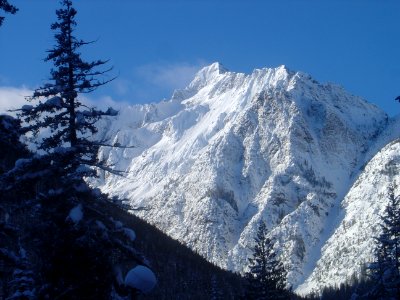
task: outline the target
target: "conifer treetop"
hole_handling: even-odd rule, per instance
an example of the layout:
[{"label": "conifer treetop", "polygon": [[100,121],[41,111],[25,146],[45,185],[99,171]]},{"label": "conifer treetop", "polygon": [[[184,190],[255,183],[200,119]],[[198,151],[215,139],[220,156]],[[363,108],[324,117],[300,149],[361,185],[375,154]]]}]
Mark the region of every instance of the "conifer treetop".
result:
[{"label": "conifer treetop", "polygon": [[375,261],[370,264],[369,269],[369,274],[373,284],[369,294],[370,297],[383,298],[388,299],[392,297],[398,299],[400,296],[400,196],[395,195],[396,184],[393,184],[388,187],[388,203],[383,216],[381,216],[381,234],[375,239],[376,243],[375,254]]},{"label": "conifer treetop", "polygon": [[275,241],[267,236],[267,229],[265,223],[262,221],[258,228],[255,240],[255,245],[253,249],[253,254],[251,258],[249,258],[249,270],[245,275],[248,283],[247,288],[247,297],[250,299],[288,299],[288,292],[286,289],[286,279],[287,273],[274,248]]},{"label": "conifer treetop", "polygon": [[[7,0],[0,0],[0,11],[2,10],[6,13],[15,14],[18,10],[15,6],[11,5]],[[5,18],[4,16],[0,16],[0,27],[3,23]]]},{"label": "conifer treetop", "polygon": [[[108,144],[104,141],[95,141],[93,137],[97,131],[96,123],[102,116],[113,116],[119,113],[111,108],[105,111],[87,106],[80,101],[79,94],[89,93],[115,78],[105,80],[99,79],[113,68],[99,71],[98,67],[105,65],[108,61],[96,60],[88,62],[84,60],[79,52],[80,48],[93,42],[86,42],[76,37],[74,32],[77,25],[75,18],[77,13],[70,0],[60,0],[61,8],[56,11],[57,21],[50,26],[55,33],[55,46],[48,51],[45,60],[52,63],[49,81],[34,91],[33,95],[27,99],[33,105],[24,105],[19,111],[19,115],[24,122],[22,129],[24,133],[31,132],[35,135],[44,130],[51,132],[39,142],[38,148],[53,156],[64,157],[57,160],[61,168],[67,168],[70,174],[82,169],[82,165],[98,167],[108,171],[113,171],[103,163],[97,160],[98,147]],[[82,175],[94,174],[94,172],[87,172],[86,168]]]}]

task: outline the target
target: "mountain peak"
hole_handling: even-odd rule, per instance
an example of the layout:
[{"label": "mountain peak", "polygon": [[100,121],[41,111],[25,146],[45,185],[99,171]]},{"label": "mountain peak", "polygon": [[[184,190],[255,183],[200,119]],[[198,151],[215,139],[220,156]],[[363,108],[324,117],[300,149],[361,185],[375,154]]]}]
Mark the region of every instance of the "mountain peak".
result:
[{"label": "mountain peak", "polygon": [[208,76],[216,74],[222,74],[228,72],[228,71],[222,64],[218,62],[215,62],[210,65],[204,67],[196,74],[199,75],[204,75]]},{"label": "mountain peak", "polygon": [[203,87],[220,75],[225,73],[229,71],[219,62],[214,62],[214,63],[201,69],[201,70],[197,72],[194,79],[189,86],[191,89],[195,89],[197,90]]}]

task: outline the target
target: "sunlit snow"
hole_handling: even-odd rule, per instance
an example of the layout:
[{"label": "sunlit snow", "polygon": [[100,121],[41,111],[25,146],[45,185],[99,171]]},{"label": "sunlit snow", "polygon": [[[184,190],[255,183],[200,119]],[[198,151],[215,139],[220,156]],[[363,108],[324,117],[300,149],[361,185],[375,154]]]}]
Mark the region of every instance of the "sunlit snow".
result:
[{"label": "sunlit snow", "polygon": [[[100,138],[115,144],[134,146],[126,149],[105,147],[100,150],[99,157],[117,169],[128,172],[126,178],[102,173],[97,181],[92,183],[111,195],[126,199],[132,212],[158,227],[172,237],[184,243],[217,265],[236,271],[244,271],[259,221],[264,221],[277,241],[276,246],[288,270],[288,280],[294,289],[310,278],[321,257],[321,250],[340,224],[344,211],[340,204],[360,172],[360,167],[367,161],[368,151],[379,135],[388,125],[388,116],[377,107],[335,85],[319,83],[305,73],[291,71],[284,66],[254,70],[251,74],[230,72],[219,63],[215,63],[199,71],[188,87],[175,92],[171,100],[158,103],[125,107],[116,117],[103,121],[99,132]],[[349,268],[346,276],[352,276]]]}]

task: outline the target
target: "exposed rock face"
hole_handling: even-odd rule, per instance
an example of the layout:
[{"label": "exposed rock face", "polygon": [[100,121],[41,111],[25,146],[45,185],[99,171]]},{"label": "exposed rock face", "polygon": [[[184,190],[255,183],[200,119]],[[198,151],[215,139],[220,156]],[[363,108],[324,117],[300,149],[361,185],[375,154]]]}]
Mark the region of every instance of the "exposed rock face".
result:
[{"label": "exposed rock face", "polygon": [[[384,215],[385,208],[388,204],[388,191],[389,185],[395,185],[395,197],[399,194],[398,185],[400,181],[400,140],[396,139],[388,144],[375,155],[363,168],[359,176],[341,203],[341,210],[336,222],[334,232],[321,249],[321,256],[308,279],[296,291],[302,294],[307,294],[314,291],[318,292],[323,286],[339,284],[350,279],[353,274],[358,275],[362,269],[366,267],[368,263],[374,259],[373,255],[375,243],[374,237],[380,236],[380,216]],[[399,135],[400,123],[396,119],[376,143],[380,145],[385,144],[394,133]]]},{"label": "exposed rock face", "polygon": [[[233,73],[228,71],[217,62],[199,71],[189,87],[175,92],[171,100],[155,104],[127,107],[115,118],[104,123],[102,134],[116,143],[136,147],[127,149],[103,148],[99,154],[117,169],[128,171],[126,178],[111,175],[103,176],[96,184],[105,192],[124,198],[134,213],[195,250],[219,266],[239,271],[245,268],[258,223],[263,220],[277,241],[275,247],[280,250],[288,271],[289,282],[295,289],[306,280],[324,282],[314,272],[336,272],[319,259],[331,259],[324,249],[335,244],[335,235],[342,225],[352,198],[348,195],[341,203],[365,160],[371,144],[389,123],[386,114],[376,107],[334,85],[320,84],[304,73],[290,71],[283,66],[273,69],[254,70],[252,74]],[[304,291],[315,286],[308,284],[300,287]],[[345,267],[343,278],[353,271]],[[353,236],[348,236],[349,243],[354,243]],[[355,214],[363,212],[356,209]]]}]

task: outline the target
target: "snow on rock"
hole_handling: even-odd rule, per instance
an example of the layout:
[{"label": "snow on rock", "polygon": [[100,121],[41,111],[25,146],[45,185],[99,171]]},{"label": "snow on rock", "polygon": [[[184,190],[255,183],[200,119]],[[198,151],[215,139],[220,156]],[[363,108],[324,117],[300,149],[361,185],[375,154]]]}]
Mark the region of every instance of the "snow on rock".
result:
[{"label": "snow on rock", "polygon": [[15,168],[17,169],[21,169],[25,167],[27,165],[32,162],[32,159],[30,158],[22,158],[17,160],[16,160],[15,164]]},{"label": "snow on rock", "polygon": [[23,105],[21,108],[22,111],[31,111],[34,107],[31,105]]},{"label": "snow on rock", "polygon": [[112,222],[113,222],[116,229],[122,229],[123,227],[123,223],[121,221],[117,220],[115,220],[111,218]]},{"label": "snow on rock", "polygon": [[335,85],[319,83],[306,74],[289,70],[284,66],[254,70],[251,74],[230,72],[216,62],[198,72],[191,84],[186,88],[175,92],[171,100],[153,104],[131,106],[120,111],[119,115],[101,122],[100,139],[132,147],[127,149],[105,147],[100,150],[99,158],[128,174],[126,178],[105,173],[100,174],[98,181],[92,183],[104,192],[125,200],[133,213],[153,224],[172,237],[184,243],[220,267],[238,271],[245,270],[259,222],[264,221],[277,241],[276,246],[286,265],[290,285],[295,288],[309,278],[321,254],[321,248],[334,232],[341,201],[351,185],[359,166],[363,163],[370,145],[387,125],[388,119],[385,113],[373,105]]},{"label": "snow on rock", "polygon": [[64,102],[62,98],[58,96],[56,96],[47,100],[43,105],[43,106],[47,106],[49,108],[55,108],[59,109],[63,108]]},{"label": "snow on rock", "polygon": [[127,274],[124,281],[125,285],[138,290],[144,293],[145,294],[149,293],[155,286],[157,282],[157,280],[155,274],[148,268],[144,266],[139,265],[130,270]]},{"label": "snow on rock", "polygon": [[133,242],[136,238],[136,234],[134,230],[127,228],[123,228],[123,231],[125,235],[129,240]]},{"label": "snow on rock", "polygon": [[[396,139],[380,150],[369,162],[341,203],[342,211],[339,218],[341,220],[334,233],[321,249],[321,256],[311,274],[303,284],[297,288],[297,292],[304,295],[313,292],[320,292],[323,286],[338,286],[355,275],[359,276],[362,269],[372,261],[375,242],[374,238],[380,235],[380,216],[384,215],[385,208],[388,204],[388,185],[400,182],[400,140]],[[399,137],[399,130],[395,134]],[[395,194],[400,192],[397,188]]]},{"label": "snow on rock", "polygon": [[76,224],[78,223],[82,220],[83,216],[83,209],[81,204],[76,205],[78,206],[73,207],[70,211],[68,217],[66,218],[72,221],[72,222]]},{"label": "snow on rock", "polygon": [[16,130],[17,126],[15,125],[17,125],[19,121],[13,117],[9,115],[5,114],[0,114],[1,125],[7,130]]},{"label": "snow on rock", "polygon": [[104,224],[104,223],[98,220],[96,220],[96,225],[101,229],[105,231],[107,228]]}]

